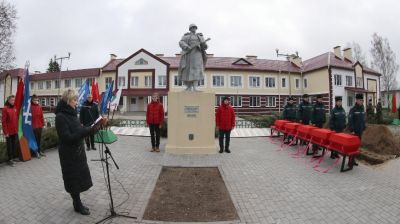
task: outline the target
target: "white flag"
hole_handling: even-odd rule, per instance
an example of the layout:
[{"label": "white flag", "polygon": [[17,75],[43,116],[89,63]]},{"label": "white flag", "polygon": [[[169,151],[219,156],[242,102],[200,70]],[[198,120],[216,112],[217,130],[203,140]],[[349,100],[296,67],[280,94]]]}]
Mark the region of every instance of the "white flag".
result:
[{"label": "white flag", "polygon": [[122,89],[119,89],[114,97],[111,101],[109,107],[111,112],[117,109],[117,107],[118,107],[121,95]]}]

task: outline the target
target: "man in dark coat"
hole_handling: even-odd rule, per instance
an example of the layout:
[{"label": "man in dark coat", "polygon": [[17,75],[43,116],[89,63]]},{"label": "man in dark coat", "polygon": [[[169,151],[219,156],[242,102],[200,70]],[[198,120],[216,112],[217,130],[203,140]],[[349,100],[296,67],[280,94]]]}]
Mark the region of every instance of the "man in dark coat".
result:
[{"label": "man in dark coat", "polygon": [[62,99],[58,104],[56,110],[56,119],[55,123],[57,132],[59,139],[59,155],[65,189],[69,193],[70,193],[73,200],[73,205],[75,211],[84,215],[89,215],[90,213],[88,208],[83,205],[80,199],[80,193],[88,190],[93,185],[89,169],[87,162],[87,158],[85,153],[83,139],[88,136],[95,133],[99,128],[96,124],[94,127],[86,127],[82,126],[77,116],[76,108],[77,102],[77,97],[75,91],[71,90],[67,90],[63,95]]},{"label": "man in dark coat", "polygon": [[[336,96],[335,98],[335,102],[336,102],[335,106],[332,110],[330,114],[329,126],[331,130],[336,131],[334,132],[341,133],[346,127],[346,113],[343,107],[342,106],[342,97],[340,96]],[[338,158],[340,156],[337,153],[333,152],[331,154],[331,158],[334,159],[334,158]]]},{"label": "man in dark coat", "polygon": [[313,107],[310,103],[309,100],[309,96],[306,94],[304,94],[303,97],[303,101],[299,106],[298,115],[298,119],[300,123],[307,125],[309,126],[312,115]]},{"label": "man in dark coat", "polygon": [[367,106],[366,111],[367,115],[367,119],[366,119],[368,123],[373,123],[374,117],[375,116],[374,112],[374,108],[372,103],[372,99],[370,99]]},{"label": "man in dark coat", "polygon": [[322,100],[322,95],[318,95],[317,98],[317,102],[313,105],[312,120],[312,124],[316,126],[317,127],[322,128],[326,120],[325,107]]},{"label": "man in dark coat", "polygon": [[[87,98],[87,102],[86,100],[80,110],[80,121],[82,125],[86,127],[90,127],[96,120],[99,116],[99,112],[98,105],[94,102],[91,94],[89,94]],[[90,149],[95,150],[96,150],[94,142],[94,134],[93,136],[92,134],[85,138],[85,139],[86,144],[88,152]]]},{"label": "man in dark coat", "polygon": [[283,118],[286,120],[294,122],[296,121],[296,116],[297,108],[295,104],[294,103],[295,98],[291,96],[288,100],[289,100],[287,104],[285,105],[283,113]]},{"label": "man in dark coat", "polygon": [[[349,113],[348,126],[349,129],[352,133],[353,134],[357,135],[360,139],[361,141],[362,134],[366,127],[365,124],[365,112],[363,102],[363,94],[356,94],[356,103],[351,109]],[[351,158],[349,158],[349,163],[351,163]],[[358,165],[358,164],[354,161],[354,165]]]},{"label": "man in dark coat", "polygon": [[376,107],[376,119],[378,124],[379,124],[383,123],[383,119],[382,108],[381,100],[379,99],[377,104]]}]

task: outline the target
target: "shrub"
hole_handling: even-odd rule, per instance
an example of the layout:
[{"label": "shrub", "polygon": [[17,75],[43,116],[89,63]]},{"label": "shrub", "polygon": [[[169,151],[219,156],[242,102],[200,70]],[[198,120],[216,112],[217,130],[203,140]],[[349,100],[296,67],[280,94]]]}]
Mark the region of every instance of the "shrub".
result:
[{"label": "shrub", "polygon": [[6,161],[7,157],[6,143],[4,142],[0,142],[0,163]]},{"label": "shrub", "polygon": [[48,149],[52,148],[57,147],[58,143],[58,136],[55,127],[51,127],[53,128],[49,128],[43,129],[43,131],[41,141],[41,149],[45,150]]},{"label": "shrub", "polygon": [[168,127],[168,119],[164,119],[164,124],[160,131],[160,136],[166,138],[168,137],[168,131],[167,133]]}]

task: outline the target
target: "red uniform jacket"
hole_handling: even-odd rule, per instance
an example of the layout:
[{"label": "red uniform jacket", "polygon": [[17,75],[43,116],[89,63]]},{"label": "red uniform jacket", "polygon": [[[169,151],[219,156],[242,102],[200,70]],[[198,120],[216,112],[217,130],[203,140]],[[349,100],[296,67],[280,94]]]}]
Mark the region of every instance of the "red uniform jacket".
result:
[{"label": "red uniform jacket", "polygon": [[2,124],[3,134],[6,135],[12,135],[17,134],[18,130],[18,121],[17,112],[15,106],[14,107],[10,107],[7,105],[5,105],[2,111]]},{"label": "red uniform jacket", "polygon": [[232,106],[222,103],[218,108],[216,114],[216,125],[219,129],[224,130],[232,130],[235,126],[235,113],[233,108],[232,107]]},{"label": "red uniform jacket", "polygon": [[164,111],[163,107],[161,103],[157,101],[158,102],[152,102],[148,104],[147,108],[146,121],[148,125],[153,124],[157,124],[163,126],[164,120]]},{"label": "red uniform jacket", "polygon": [[42,108],[39,104],[33,104],[32,102],[31,106],[32,118],[32,125],[33,129],[42,128],[43,128],[45,123],[44,122],[44,117],[43,113]]}]

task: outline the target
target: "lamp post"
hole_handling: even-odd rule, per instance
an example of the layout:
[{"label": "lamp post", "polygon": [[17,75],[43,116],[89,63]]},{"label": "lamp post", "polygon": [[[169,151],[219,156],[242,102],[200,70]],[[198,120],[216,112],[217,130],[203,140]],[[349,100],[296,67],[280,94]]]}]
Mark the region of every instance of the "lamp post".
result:
[{"label": "lamp post", "polygon": [[60,101],[61,93],[60,95],[61,83],[61,79],[62,67],[62,63],[64,59],[68,59],[69,61],[71,54],[72,53],[68,52],[68,56],[62,57],[57,58],[55,54],[54,59],[54,61],[60,60],[60,68],[58,80],[59,82],[58,92],[57,101],[58,102]]}]

